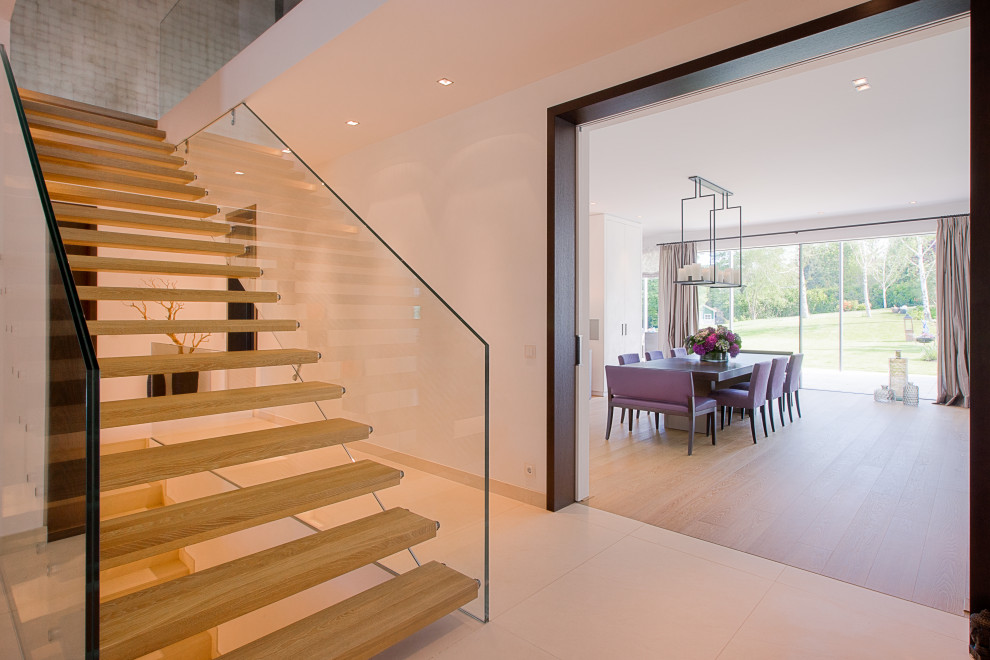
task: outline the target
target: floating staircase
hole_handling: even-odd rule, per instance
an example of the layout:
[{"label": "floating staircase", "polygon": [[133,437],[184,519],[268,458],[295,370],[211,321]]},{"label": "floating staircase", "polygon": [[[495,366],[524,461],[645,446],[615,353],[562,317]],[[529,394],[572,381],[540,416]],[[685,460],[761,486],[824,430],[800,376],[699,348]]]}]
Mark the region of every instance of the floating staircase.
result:
[{"label": "floating staircase", "polygon": [[[400,484],[401,471],[367,459],[172,503],[165,494],[167,480],[367,439],[372,430],[360,421],[329,419],[225,435],[164,446],[144,439],[111,445],[101,459],[101,559],[100,656],[106,660],[140,658],[212,658],[218,656],[217,626],[433,538],[440,524],[403,509],[391,509],[197,571],[184,548]],[[271,291],[138,286],[144,277],[264,278],[262,268],[228,265],[222,258],[244,254],[230,223],[213,219],[219,210],[153,121],[21,89],[23,103],[65,245],[70,246],[69,265],[80,280],[79,295],[95,311],[96,301],[165,302],[277,303],[279,295]],[[432,561],[225,654],[231,658],[362,658],[371,656],[478,597],[479,582]],[[101,428],[106,429],[330,400],[346,396],[345,383],[301,382],[101,402]],[[286,348],[100,358],[102,379],[313,364],[323,357],[317,351]],[[88,328],[101,344],[146,334],[293,332],[299,325],[294,319],[92,320]],[[246,151],[232,141],[216,138],[213,159],[257,158],[265,167],[291,174],[265,150]],[[108,286],[104,273],[133,275],[135,286],[119,286],[119,275]],[[287,176],[292,188],[304,195],[314,187]],[[409,304],[406,298],[381,295],[381,303]],[[369,297],[333,294],[345,303]],[[237,176],[217,185],[237,186]]]}]

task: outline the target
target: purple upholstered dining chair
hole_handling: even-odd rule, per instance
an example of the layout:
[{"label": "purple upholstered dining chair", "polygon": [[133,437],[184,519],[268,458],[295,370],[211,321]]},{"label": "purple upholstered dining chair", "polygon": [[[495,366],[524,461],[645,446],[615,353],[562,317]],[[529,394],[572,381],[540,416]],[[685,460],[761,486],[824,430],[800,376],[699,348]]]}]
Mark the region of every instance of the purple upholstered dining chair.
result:
[{"label": "purple upholstered dining chair", "polygon": [[646,361],[650,361],[664,359],[663,351],[659,350],[653,351],[646,351],[645,353]]},{"label": "purple upholstered dining chair", "polygon": [[788,414],[791,422],[793,422],[792,397],[796,403],[799,419],[801,415],[798,390],[801,388],[801,373],[803,358],[803,354],[798,353],[791,356],[789,360],[783,385],[783,392],[787,399]]},{"label": "purple upholstered dining chair", "polygon": [[[707,412],[707,426],[711,428],[712,444],[716,444],[716,427],[714,417],[717,402],[712,397],[694,396],[694,384],[692,374],[687,372],[640,368],[625,368],[621,366],[605,365],[608,386],[608,412],[606,432],[606,441],[610,436],[614,407],[632,410],[643,410],[657,414],[666,413],[687,416],[689,420],[689,432],[688,455],[692,455],[695,427],[695,416]],[[632,428],[631,414],[628,428]]]},{"label": "purple upholstered dining chair", "polygon": [[[766,392],[766,399],[768,404],[771,430],[775,431],[773,408],[774,401],[778,402],[781,426],[784,427],[783,388],[789,358],[785,356],[774,358],[772,361]],[[754,389],[752,385],[750,389]]]},{"label": "purple upholstered dining chair", "polygon": [[748,413],[750,420],[751,431],[754,444],[756,444],[755,409],[759,407],[765,437],[768,437],[765,410],[767,387],[772,366],[770,361],[755,363],[750,382],[752,386],[747,390],[732,388],[714,391],[713,396],[718,403],[721,413],[721,424],[724,424],[726,408],[731,422],[732,408],[737,408]]},{"label": "purple upholstered dining chair", "polygon": [[[619,365],[626,365],[641,362],[640,357],[638,353],[631,353],[629,354],[620,354],[618,357],[618,361]],[[623,409],[620,418],[620,423],[624,422],[626,413],[626,409]],[[632,420],[631,411],[629,411],[630,417],[630,425]],[[637,412],[637,419],[639,418],[638,411]]]},{"label": "purple upholstered dining chair", "polygon": [[670,358],[683,357],[687,357],[687,353],[686,348],[682,347],[676,347],[671,349],[670,354]]}]

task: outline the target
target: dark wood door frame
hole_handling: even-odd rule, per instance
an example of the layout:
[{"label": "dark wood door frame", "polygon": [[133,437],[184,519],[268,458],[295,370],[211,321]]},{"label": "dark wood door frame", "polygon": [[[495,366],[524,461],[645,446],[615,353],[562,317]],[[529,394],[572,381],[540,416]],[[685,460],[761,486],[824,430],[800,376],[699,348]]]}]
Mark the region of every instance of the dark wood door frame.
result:
[{"label": "dark wood door frame", "polygon": [[[577,126],[710,87],[742,79],[902,31],[971,11],[971,248],[974,255],[990,254],[990,139],[990,95],[987,91],[990,74],[990,5],[966,0],[875,0],[644,77],[548,108],[548,223],[547,508],[553,512],[574,502],[575,475],[575,395],[576,335],[575,308],[577,185]],[[990,479],[971,479],[971,606],[975,612],[990,607],[990,522]],[[971,396],[970,461],[972,475],[990,475],[990,406],[982,407],[987,387],[979,377],[973,377]],[[990,320],[990,287],[977,287],[971,293],[971,324],[978,328]],[[990,373],[990,353],[976,344],[972,356],[972,374]],[[990,259],[973,259],[973,282],[990,282]]]}]

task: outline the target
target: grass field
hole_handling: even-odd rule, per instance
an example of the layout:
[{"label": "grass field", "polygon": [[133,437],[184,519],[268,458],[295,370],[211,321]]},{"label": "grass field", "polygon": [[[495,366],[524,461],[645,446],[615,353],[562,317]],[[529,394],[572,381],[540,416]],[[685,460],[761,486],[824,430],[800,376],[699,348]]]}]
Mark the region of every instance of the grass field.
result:
[{"label": "grass field", "polygon": [[[844,312],[843,317],[843,371],[888,371],[888,360],[899,349],[909,360],[909,374],[936,375],[936,362],[923,360],[922,343],[905,340],[904,317],[886,310],[874,310],[871,318],[863,311]],[[804,366],[827,369],[839,369],[839,312],[823,314],[815,314],[804,320]],[[743,346],[748,349],[798,351],[798,316],[750,321],[736,321],[732,326],[743,338]],[[914,320],[914,331],[916,336],[921,334],[921,321]],[[929,328],[935,330],[934,321]]]}]

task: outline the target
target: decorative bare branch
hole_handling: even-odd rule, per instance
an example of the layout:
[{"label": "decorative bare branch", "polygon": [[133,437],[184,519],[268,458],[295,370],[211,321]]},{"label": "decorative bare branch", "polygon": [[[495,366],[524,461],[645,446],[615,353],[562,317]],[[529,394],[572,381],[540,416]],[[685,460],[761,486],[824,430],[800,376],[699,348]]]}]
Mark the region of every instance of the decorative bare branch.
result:
[{"label": "decorative bare branch", "polygon": [[[193,333],[191,342],[187,345],[188,334],[183,334],[181,340],[173,333],[164,333],[178,348],[180,354],[185,353],[187,348],[189,353],[193,353],[212,333]],[[184,303],[177,301],[167,301],[159,300],[154,302],[165,311],[165,320],[171,321],[177,319],[179,313],[184,307]],[[159,278],[153,278],[143,281],[146,287],[157,289],[177,289],[176,282]],[[125,303],[125,306],[135,308],[144,320],[153,320],[146,303],[142,301],[138,303],[133,302]]]}]

